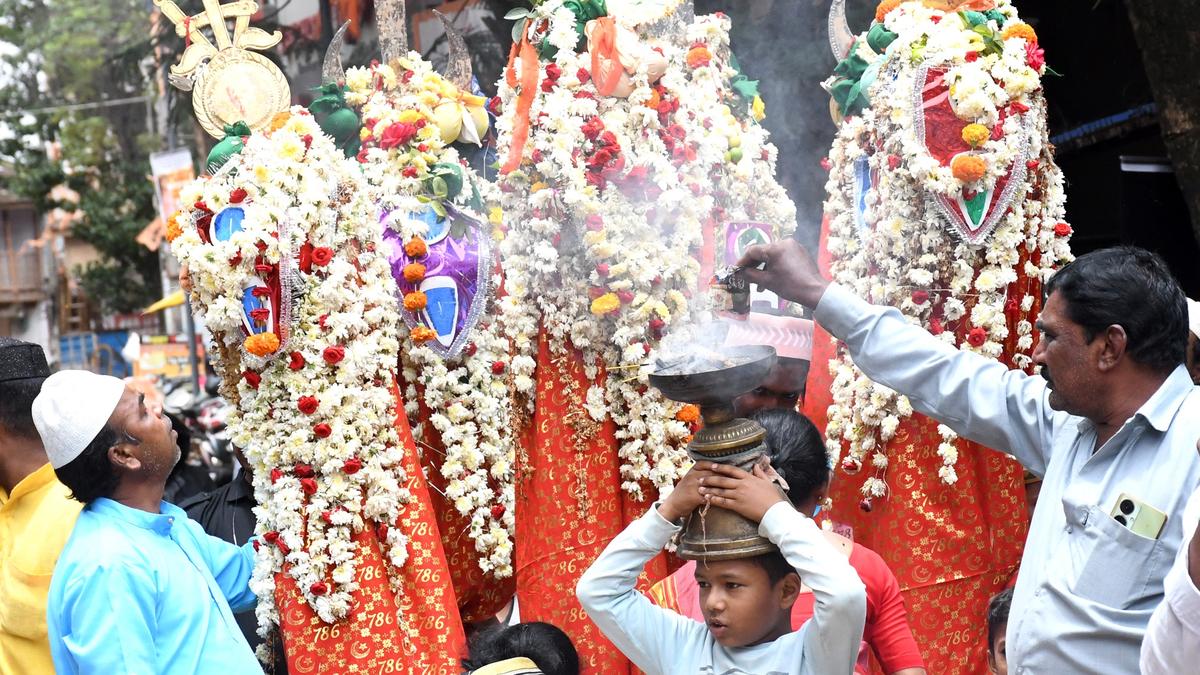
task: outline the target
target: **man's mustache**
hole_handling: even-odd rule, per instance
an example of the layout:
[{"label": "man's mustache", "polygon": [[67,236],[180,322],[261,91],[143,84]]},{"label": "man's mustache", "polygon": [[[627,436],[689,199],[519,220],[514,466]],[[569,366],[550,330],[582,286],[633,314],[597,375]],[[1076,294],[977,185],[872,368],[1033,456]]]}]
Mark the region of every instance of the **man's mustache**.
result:
[{"label": "man's mustache", "polygon": [[1054,382],[1050,374],[1049,367],[1045,365],[1043,365],[1040,370],[1040,374],[1047,382],[1049,387],[1054,388]]}]

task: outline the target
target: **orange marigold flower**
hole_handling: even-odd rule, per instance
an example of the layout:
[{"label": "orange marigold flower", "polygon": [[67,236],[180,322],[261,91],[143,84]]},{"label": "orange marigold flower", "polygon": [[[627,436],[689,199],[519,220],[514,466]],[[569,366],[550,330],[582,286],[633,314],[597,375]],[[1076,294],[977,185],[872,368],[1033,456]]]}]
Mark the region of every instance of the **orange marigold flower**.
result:
[{"label": "orange marigold flower", "polygon": [[973,148],[977,148],[987,141],[991,134],[990,130],[986,126],[976,123],[965,125],[960,135],[964,141]]},{"label": "orange marigold flower", "polygon": [[426,267],[419,263],[410,263],[403,268],[403,276],[406,281],[410,283],[417,283],[424,279],[426,272]]},{"label": "orange marigold flower", "polygon": [[168,218],[165,231],[165,237],[168,242],[173,242],[176,238],[182,234],[182,228],[178,222],[179,212],[177,211]]},{"label": "orange marigold flower", "polygon": [[698,422],[701,417],[699,407],[693,404],[687,404],[682,406],[675,416],[676,420],[688,424],[692,424]]},{"label": "orange marigold flower", "polygon": [[687,65],[693,69],[709,65],[712,56],[706,46],[700,45],[691,48],[687,53],[686,59]]},{"label": "orange marigold flower", "polygon": [[421,344],[437,338],[437,332],[424,326],[418,326],[410,331],[410,336],[413,341],[419,344]]},{"label": "orange marigold flower", "polygon": [[277,335],[269,331],[249,336],[245,341],[245,347],[249,353],[262,357],[273,353],[279,349],[280,345],[280,341]]},{"label": "orange marigold flower", "polygon": [[404,306],[406,310],[414,312],[424,309],[427,305],[427,297],[422,291],[415,291],[405,295],[403,301]]},{"label": "orange marigold flower", "polygon": [[427,254],[428,250],[426,242],[419,237],[413,237],[410,241],[405,244],[404,248],[407,255],[411,258],[422,258]]},{"label": "orange marigold flower", "polygon": [[661,98],[659,91],[655,89],[651,89],[651,97],[643,104],[652,110],[657,111]]},{"label": "orange marigold flower", "polygon": [[975,156],[960,154],[953,159],[951,165],[953,176],[957,179],[966,183],[977,181],[985,175],[987,167],[985,161]]},{"label": "orange marigold flower", "polygon": [[601,316],[617,311],[621,307],[621,302],[619,297],[616,293],[608,292],[594,299],[591,304],[590,310],[594,315]]},{"label": "orange marigold flower", "polygon": [[1017,38],[1022,38],[1031,43],[1036,43],[1038,39],[1036,32],[1030,25],[1023,23],[1012,23],[1005,27],[1002,33],[1002,39]]},{"label": "orange marigold flower", "polygon": [[875,16],[875,21],[882,23],[887,15],[889,13],[900,5],[904,0],[883,0],[877,5]]},{"label": "orange marigold flower", "polygon": [[287,111],[283,111],[275,114],[272,118],[268,126],[268,132],[273,132],[283,127],[289,120],[291,116],[291,113]]}]

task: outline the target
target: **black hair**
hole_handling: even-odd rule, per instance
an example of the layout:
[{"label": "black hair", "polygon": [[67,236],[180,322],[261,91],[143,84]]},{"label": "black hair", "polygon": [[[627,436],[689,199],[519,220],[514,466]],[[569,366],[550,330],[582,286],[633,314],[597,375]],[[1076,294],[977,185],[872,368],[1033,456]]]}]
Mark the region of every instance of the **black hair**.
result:
[{"label": "black hair", "polygon": [[814,424],[805,416],[791,409],[765,409],[756,412],[750,417],[765,429],[768,457],[773,467],[788,484],[788,498],[795,505],[801,504],[810,499],[816,491],[829,482],[829,466],[824,440]]},{"label": "black hair", "polygon": [[32,418],[32,403],[39,393],[45,378],[38,377],[7,381],[0,383],[0,424],[9,434],[38,440],[39,435]]},{"label": "black hair", "polygon": [[987,612],[988,634],[988,651],[992,651],[997,636],[1006,625],[1008,620],[1013,592],[1012,588],[1008,588],[993,596],[989,602]]},{"label": "black hair", "polygon": [[488,630],[478,635],[470,646],[468,658],[462,661],[462,666],[468,671],[511,658],[526,657],[533,661],[545,675],[578,675],[580,667],[578,655],[569,637],[561,630],[552,624],[541,622],[529,622]]},{"label": "black hair", "polygon": [[71,497],[85,504],[90,503],[98,498],[111,496],[119,483],[119,476],[108,455],[108,451],[123,440],[120,434],[106,425],[87,446],[81,454],[62,467],[54,469],[58,480],[72,491]]},{"label": "black hair", "polygon": [[1127,336],[1126,350],[1132,360],[1156,371],[1168,373],[1184,361],[1188,334],[1186,296],[1164,261],[1156,253],[1136,247],[1122,246],[1087,253],[1061,268],[1044,286],[1045,299],[1057,291],[1065,302],[1068,319],[1082,327],[1085,337],[1089,342],[1112,325],[1121,325]]},{"label": "black hair", "polygon": [[785,559],[781,552],[776,551],[769,553],[761,554],[750,558],[746,558],[745,560],[762,568],[766,571],[771,586],[773,586],[790,574],[798,574],[794,567]]}]

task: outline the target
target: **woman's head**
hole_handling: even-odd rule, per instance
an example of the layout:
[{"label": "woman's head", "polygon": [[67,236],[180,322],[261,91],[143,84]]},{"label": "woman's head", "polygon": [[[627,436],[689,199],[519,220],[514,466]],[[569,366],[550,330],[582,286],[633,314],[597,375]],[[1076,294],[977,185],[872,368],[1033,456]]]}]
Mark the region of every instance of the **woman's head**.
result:
[{"label": "woman's head", "polygon": [[579,675],[578,655],[569,637],[560,629],[550,624],[541,622],[531,622],[497,628],[478,635],[470,647],[468,658],[463,661],[463,667],[469,671],[500,661],[517,657],[526,657],[533,661],[545,675]]},{"label": "woman's head", "polygon": [[828,488],[830,473],[824,440],[814,424],[805,416],[789,409],[766,409],[755,413],[750,417],[765,429],[769,459],[773,467],[788,484],[788,498],[797,509],[809,515],[823,499]]}]

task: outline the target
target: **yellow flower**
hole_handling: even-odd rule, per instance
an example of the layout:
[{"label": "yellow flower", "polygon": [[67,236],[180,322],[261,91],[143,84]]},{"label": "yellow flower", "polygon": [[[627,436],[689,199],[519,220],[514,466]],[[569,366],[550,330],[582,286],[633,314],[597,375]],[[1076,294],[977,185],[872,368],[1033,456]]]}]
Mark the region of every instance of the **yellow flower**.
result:
[{"label": "yellow flower", "polygon": [[991,134],[990,130],[986,126],[976,123],[965,125],[960,135],[964,141],[973,148],[977,148],[987,141]]},{"label": "yellow flower", "polygon": [[281,158],[291,161],[296,161],[302,158],[305,150],[304,146],[300,139],[293,136],[289,136],[284,138],[280,144],[279,153]]},{"label": "yellow flower", "polygon": [[765,104],[760,96],[756,95],[752,101],[751,110],[751,116],[756,122],[760,122],[766,117],[765,108]]},{"label": "yellow flower", "polygon": [[489,210],[489,214],[488,218],[490,223],[494,225],[501,225],[503,222],[503,209],[500,207],[493,207]]},{"label": "yellow flower", "polygon": [[594,315],[601,316],[617,311],[620,307],[620,300],[615,293],[608,292],[593,300],[589,309]]},{"label": "yellow flower", "polygon": [[408,109],[400,113],[398,119],[400,123],[415,124],[420,120],[425,118],[418,110]]},{"label": "yellow flower", "polygon": [[965,183],[977,181],[985,175],[987,166],[983,159],[969,155],[961,154],[954,157],[951,164],[951,169],[955,178]]},{"label": "yellow flower", "polygon": [[168,242],[173,242],[176,238],[182,234],[182,229],[178,222],[178,218],[181,212],[177,211],[168,218],[166,228],[165,237]]},{"label": "yellow flower", "polygon": [[1012,23],[1005,27],[1002,33],[1003,39],[1018,38],[1022,38],[1031,43],[1036,43],[1038,39],[1036,32],[1030,25],[1023,23]]},{"label": "yellow flower", "polygon": [[531,193],[535,193],[549,187],[547,183],[540,181],[533,183],[530,189]]}]

